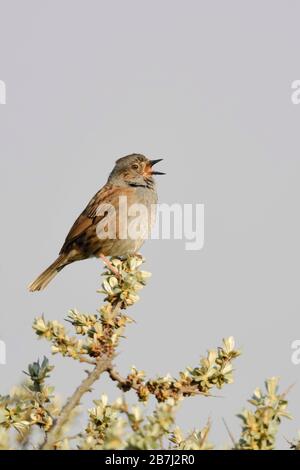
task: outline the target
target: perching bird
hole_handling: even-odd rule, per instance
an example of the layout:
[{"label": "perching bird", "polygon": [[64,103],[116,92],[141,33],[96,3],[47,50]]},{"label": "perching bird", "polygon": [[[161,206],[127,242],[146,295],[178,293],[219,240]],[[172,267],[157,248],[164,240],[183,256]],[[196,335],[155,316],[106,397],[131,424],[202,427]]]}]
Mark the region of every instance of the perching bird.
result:
[{"label": "perching bird", "polygon": [[[157,201],[157,193],[153,175],[165,174],[154,170],[151,167],[163,159],[151,160],[140,154],[133,154],[118,159],[104,187],[98,191],[78,218],[70,230],[57,258],[39,277],[28,286],[30,291],[43,290],[59,271],[72,262],[93,257],[100,257],[113,272],[113,268],[106,256],[125,256],[136,253],[144,242],[148,235],[154,220],[153,214]],[[129,236],[122,226],[120,221],[124,215],[123,205],[125,200],[128,208],[136,204],[142,205],[142,210],[139,214],[139,227],[144,225],[144,229],[139,232],[137,226],[133,226],[136,236]],[[125,211],[125,229],[137,220],[133,209],[133,215]],[[116,230],[109,232],[109,227]]]}]

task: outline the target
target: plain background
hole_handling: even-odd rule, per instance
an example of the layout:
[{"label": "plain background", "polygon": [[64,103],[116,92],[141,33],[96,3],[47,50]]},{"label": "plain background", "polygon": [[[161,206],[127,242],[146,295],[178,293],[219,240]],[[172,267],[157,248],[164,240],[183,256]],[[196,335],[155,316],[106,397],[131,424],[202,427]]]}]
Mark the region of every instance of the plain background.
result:
[{"label": "plain background", "polygon": [[[290,409],[296,420],[281,424],[279,447],[284,448],[300,426],[299,395],[299,367],[291,363],[291,342],[300,337],[299,318],[299,233],[300,106],[291,103],[291,83],[299,77],[300,1],[253,0],[249,1],[180,1],[172,0],[156,1],[0,0],[0,77],[7,85],[7,104],[0,106],[1,263],[1,338],[7,345],[7,364],[0,366],[2,394],[20,379],[27,364],[49,352],[49,345],[36,339],[31,327],[34,316],[44,313],[47,319],[63,320],[69,308],[94,312],[102,300],[97,291],[103,266],[96,260],[77,263],[63,271],[45,292],[32,294],[26,291],[27,284],[55,258],[70,226],[93,194],[104,184],[116,158],[132,152],[141,152],[153,158],[165,157],[159,169],[168,173],[158,181],[160,202],[205,203],[205,246],[200,252],[185,251],[183,241],[152,240],[145,244],[143,251],[152,277],[139,302],[130,312],[137,322],[127,328],[127,339],[122,342],[116,364],[125,375],[133,363],[149,375],[175,373],[189,365],[196,365],[200,355],[221,343],[222,337],[233,335],[244,353],[236,363],[235,382],[218,393],[224,398],[194,398],[185,400],[178,414],[178,423],[186,430],[203,426],[210,415],[213,424],[210,440],[220,447],[230,442],[221,418],[225,418],[234,435],[239,436],[239,421],[234,415],[241,410],[256,386],[262,386],[265,378],[279,374],[283,390],[296,381],[290,396]],[[83,366],[69,359],[50,357],[55,366],[52,381],[61,397],[68,396],[83,377]],[[104,377],[84,404],[106,392],[111,399],[119,395],[114,385]]]}]

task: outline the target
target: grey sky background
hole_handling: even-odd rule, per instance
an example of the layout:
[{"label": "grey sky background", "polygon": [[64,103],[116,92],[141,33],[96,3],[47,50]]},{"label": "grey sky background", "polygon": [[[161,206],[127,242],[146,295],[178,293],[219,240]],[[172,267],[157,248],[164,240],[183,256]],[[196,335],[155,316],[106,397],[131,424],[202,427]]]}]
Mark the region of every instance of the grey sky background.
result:
[{"label": "grey sky background", "polygon": [[[168,173],[158,180],[159,202],[205,203],[205,244],[202,252],[185,251],[183,241],[151,240],[141,250],[147,259],[145,267],[153,275],[139,302],[129,313],[138,323],[129,326],[116,363],[124,375],[133,364],[149,375],[175,373],[189,365],[195,365],[202,354],[221,343],[222,338],[233,334],[244,355],[236,362],[235,383],[221,390],[222,398],[195,398],[184,400],[177,420],[184,430],[203,426],[210,415],[213,423],[210,440],[219,447],[230,442],[221,418],[225,418],[234,435],[238,436],[240,422],[235,416],[243,407],[255,387],[262,386],[265,378],[279,374],[283,390],[296,381],[290,396],[290,410],[296,419],[282,423],[278,447],[288,447],[282,436],[292,439],[300,427],[299,394],[299,367],[291,363],[291,342],[300,337],[299,318],[300,225],[299,220],[299,137],[300,107],[291,103],[291,82],[300,78],[299,51],[299,1],[179,1],[173,0],[153,1],[0,0],[0,77],[7,85],[7,105],[0,105],[1,275],[1,320],[0,337],[7,345],[7,365],[0,365],[1,393],[5,393],[21,376],[28,363],[49,353],[49,345],[36,339],[31,327],[34,316],[44,313],[47,319],[63,320],[69,308],[94,312],[103,298],[97,294],[102,266],[97,259],[76,263],[63,271],[44,292],[31,294],[25,289],[29,282],[54,260],[71,225],[94,193],[104,184],[116,158],[134,152],[141,152],[153,158],[165,157],[159,169]],[[50,359],[56,366],[52,376],[57,392],[66,398],[84,376],[84,367],[70,360],[55,356]],[[112,400],[120,394],[114,385],[104,377],[85,401],[87,406],[104,391]]]}]

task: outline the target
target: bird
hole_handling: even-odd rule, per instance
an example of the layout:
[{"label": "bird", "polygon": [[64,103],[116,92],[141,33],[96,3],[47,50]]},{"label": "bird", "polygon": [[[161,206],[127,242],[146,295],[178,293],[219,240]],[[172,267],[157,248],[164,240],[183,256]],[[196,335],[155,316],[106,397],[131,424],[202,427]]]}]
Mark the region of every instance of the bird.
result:
[{"label": "bird", "polygon": [[[86,207],[73,224],[68,234],[56,260],[28,286],[30,292],[43,290],[62,269],[73,262],[93,257],[100,258],[114,274],[118,276],[116,269],[107,257],[125,257],[137,253],[150,232],[155,220],[155,210],[157,203],[157,190],[154,175],[164,175],[165,173],[154,171],[153,166],[160,162],[161,158],[152,160],[141,154],[134,153],[120,158],[115,163],[106,183],[92,198]],[[122,226],[120,216],[125,200],[128,208],[123,217],[123,225],[133,227],[138,236],[129,236]],[[136,217],[136,206],[144,208]],[[130,215],[130,206],[135,208]],[[139,231],[137,226],[143,227]]]}]

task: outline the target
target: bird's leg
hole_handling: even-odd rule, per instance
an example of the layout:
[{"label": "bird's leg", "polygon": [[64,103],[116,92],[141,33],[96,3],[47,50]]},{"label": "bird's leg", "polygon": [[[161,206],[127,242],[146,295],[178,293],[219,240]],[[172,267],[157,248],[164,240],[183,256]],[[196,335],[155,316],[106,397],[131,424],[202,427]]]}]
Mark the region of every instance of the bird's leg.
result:
[{"label": "bird's leg", "polygon": [[99,256],[109,269],[119,280],[121,276],[119,272],[118,271],[112,264],[107,257],[106,257],[101,252]]}]

